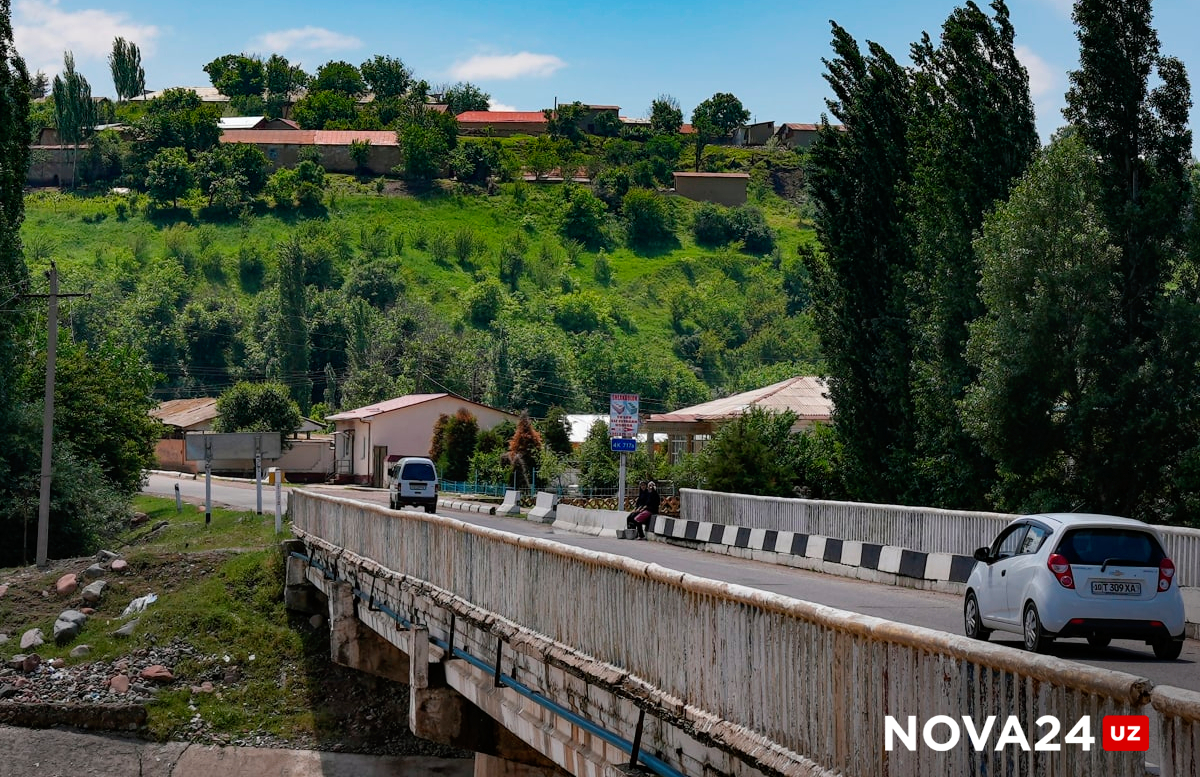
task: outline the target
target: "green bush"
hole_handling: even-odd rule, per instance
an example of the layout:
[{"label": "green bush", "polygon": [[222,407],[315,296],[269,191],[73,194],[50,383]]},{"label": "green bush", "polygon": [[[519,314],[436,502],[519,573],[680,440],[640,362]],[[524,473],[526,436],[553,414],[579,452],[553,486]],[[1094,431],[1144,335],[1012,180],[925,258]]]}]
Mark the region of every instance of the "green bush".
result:
[{"label": "green bush", "polygon": [[774,231],[767,225],[764,214],[759,208],[749,205],[743,205],[732,210],[730,214],[730,222],[731,230],[736,239],[741,240],[747,252],[758,254],[768,253],[774,248],[776,239]]},{"label": "green bush", "polygon": [[498,316],[503,305],[504,289],[496,279],[486,279],[476,284],[467,291],[464,300],[468,317],[471,323],[478,327],[488,327]]},{"label": "green bush", "polygon": [[732,238],[732,229],[726,208],[707,202],[700,205],[693,218],[692,227],[693,236],[697,244],[705,246],[714,247],[726,245]]},{"label": "green bush", "polygon": [[630,245],[636,247],[646,247],[665,244],[674,239],[674,228],[673,217],[664,200],[653,192],[645,189],[632,189],[626,195],[623,202],[623,211],[626,222],[627,238]]},{"label": "green bush", "polygon": [[604,203],[589,191],[575,186],[568,186],[563,189],[566,205],[561,219],[560,230],[565,238],[577,241],[586,246],[593,247],[602,244],[604,239],[603,230],[607,215]]}]

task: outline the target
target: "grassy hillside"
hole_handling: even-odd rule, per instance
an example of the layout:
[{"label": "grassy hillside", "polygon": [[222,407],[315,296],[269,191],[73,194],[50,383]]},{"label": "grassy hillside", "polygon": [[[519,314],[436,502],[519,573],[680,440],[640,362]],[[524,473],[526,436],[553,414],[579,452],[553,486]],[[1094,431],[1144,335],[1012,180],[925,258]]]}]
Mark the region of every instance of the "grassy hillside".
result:
[{"label": "grassy hillside", "polygon": [[[507,407],[559,404],[576,411],[603,405],[608,391],[641,390],[650,409],[761,384],[818,358],[803,306],[803,272],[795,258],[798,244],[812,239],[794,205],[773,194],[771,175],[759,165],[752,190],[778,240],[774,251],[758,257],[730,247],[697,247],[689,228],[698,204],[664,195],[674,226],[674,239],[648,250],[628,247],[620,214],[609,210],[602,240],[589,248],[561,237],[565,192],[560,184],[503,183],[493,194],[444,185],[414,195],[395,182],[332,177],[322,208],[307,213],[281,212],[261,204],[235,221],[207,222],[198,197],[168,211],[153,211],[142,195],[30,193],[23,232],[28,263],[35,277],[54,258],[63,291],[91,291],[91,298],[71,303],[67,317],[77,339],[112,340],[140,347],[158,372],[163,396],[220,392],[236,379],[269,376],[313,383],[312,402],[322,401],[328,363],[348,405],[374,391],[447,389]],[[309,374],[271,374],[278,351],[288,344],[279,331],[278,259],[281,245],[297,235],[320,242],[329,263],[308,286]],[[496,315],[471,315],[471,300],[496,294]],[[521,257],[522,272],[498,285],[505,254]],[[374,290],[395,286],[395,299],[373,299]],[[753,166],[754,159],[745,156],[723,164]],[[371,298],[373,305],[363,313],[357,298]]]}]

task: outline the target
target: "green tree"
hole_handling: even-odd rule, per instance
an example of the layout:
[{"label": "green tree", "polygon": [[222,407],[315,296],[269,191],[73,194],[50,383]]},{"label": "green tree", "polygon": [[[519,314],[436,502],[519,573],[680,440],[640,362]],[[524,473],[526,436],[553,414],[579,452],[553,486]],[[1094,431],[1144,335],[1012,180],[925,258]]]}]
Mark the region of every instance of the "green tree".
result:
[{"label": "green tree", "polygon": [[466,111],[489,111],[490,95],[469,82],[459,82],[446,91],[443,99],[447,106],[448,111],[456,116]]},{"label": "green tree", "polygon": [[733,420],[722,424],[702,451],[700,467],[706,488],[717,491],[770,496],[794,496],[794,478],[792,438],[791,430],[797,419],[794,412],[773,413],[757,407],[753,407]]},{"label": "green tree", "polygon": [[135,141],[129,172],[135,178],[145,178],[149,162],[161,149],[177,147],[191,154],[210,149],[218,144],[220,136],[219,121],[220,111],[215,106],[204,104],[194,91],[180,88],[166,90],[147,104],[145,114],[134,124]]},{"label": "green tree", "polygon": [[692,114],[693,136],[695,151],[695,171],[699,171],[704,148],[706,144],[714,140],[726,138],[737,128],[745,124],[750,119],[750,113],[735,96],[729,93],[715,93],[713,96],[702,102],[696,107]]},{"label": "green tree", "polygon": [[603,202],[588,190],[575,186],[568,186],[563,189],[565,204],[561,220],[560,231],[565,238],[576,241],[588,247],[595,247],[604,243],[603,229],[607,219],[607,213]]},{"label": "green tree", "polygon": [[270,163],[260,148],[249,144],[234,143],[220,145],[209,151],[198,154],[194,166],[196,182],[208,198],[210,207],[214,204],[214,199],[223,186],[230,182],[236,183],[233,194],[238,205],[247,203],[263,191],[268,181]]},{"label": "green tree", "polygon": [[113,47],[108,59],[114,85],[119,101],[126,101],[135,96],[143,94],[145,90],[145,74],[141,62],[140,49],[136,44],[118,36],[113,43]]},{"label": "green tree", "polygon": [[50,80],[44,72],[39,69],[30,79],[30,95],[31,99],[38,100],[46,97],[50,88]]},{"label": "green tree", "polygon": [[308,325],[308,310],[305,280],[306,248],[300,235],[294,235],[280,246],[278,254],[278,294],[279,304],[275,330],[275,367],[272,377],[287,386],[295,402],[303,411],[311,402],[311,379],[308,374],[310,347]]},{"label": "green tree", "polygon": [[[28,270],[24,260],[20,232],[24,214],[24,184],[30,160],[29,144],[30,78],[24,62],[14,46],[9,5],[0,4],[0,288],[19,290],[28,282]],[[23,517],[20,506],[28,495],[36,493],[37,486],[28,481],[29,490],[23,494],[16,480],[33,462],[30,440],[24,433],[31,430],[21,421],[25,416],[17,384],[25,359],[29,321],[27,305],[19,297],[0,307],[0,535],[3,539],[0,565],[8,566],[26,561],[19,550],[30,546],[19,541]]]},{"label": "green tree", "polygon": [[461,481],[468,479],[471,463],[471,459],[475,452],[479,430],[478,422],[472,414],[464,408],[460,408],[453,416],[444,416],[446,420],[436,432],[435,445],[431,447],[431,457],[434,450],[438,449],[437,465],[444,480]]},{"label": "green tree", "polygon": [[630,245],[639,248],[667,244],[675,239],[673,217],[665,201],[654,192],[644,189],[632,189],[624,196],[622,212],[626,222],[627,238]]},{"label": "green tree", "polygon": [[972,4],[955,9],[944,23],[937,47],[927,36],[912,49],[915,65],[913,113],[909,134],[912,176],[910,221],[914,247],[914,269],[909,288],[914,337],[911,384],[913,397],[916,454],[913,498],[921,503],[951,508],[984,508],[994,467],[975,440],[964,429],[956,407],[976,374],[966,360],[967,325],[983,312],[979,294],[980,265],[972,246],[986,212],[1006,198],[1012,182],[1021,174],[1039,145],[1026,72],[1015,54],[1013,29],[1003,0],[993,0],[993,18]]},{"label": "green tree", "polygon": [[58,353],[55,381],[55,431],[57,440],[69,441],[74,451],[84,459],[97,462],[101,471],[123,494],[132,495],[140,489],[144,471],[153,465],[160,426],[148,413],[157,405],[152,396],[156,376],[132,349],[106,345],[94,350],[82,344],[69,344]]},{"label": "green tree", "polygon": [[73,188],[79,151],[79,145],[96,124],[96,108],[92,99],[90,86],[86,78],[75,70],[75,61],[72,52],[68,51],[64,53],[64,69],[62,73],[55,76],[52,89],[56,114],[56,124],[62,143],[73,145],[72,182]]},{"label": "green tree", "polygon": [[986,218],[977,244],[983,271],[981,285],[986,314],[971,325],[968,355],[980,374],[964,400],[965,422],[995,462],[999,478],[993,498],[1001,509],[1028,510],[1067,509],[1094,502],[1101,461],[1120,456],[1107,437],[1101,422],[1108,411],[1112,388],[1104,374],[1115,317],[1119,316],[1120,256],[1099,210],[1101,186],[1097,165],[1079,136],[1057,138],[1032,165],[1006,202]]},{"label": "green tree", "polygon": [[1161,54],[1149,1],[1080,0],[1073,11],[1080,43],[1080,68],[1071,74],[1065,115],[1098,160],[1100,187],[1099,209],[1108,232],[1120,253],[1119,313],[1109,341],[1107,358],[1096,365],[1102,372],[1107,413],[1094,418],[1094,436],[1121,443],[1086,473],[1092,484],[1087,505],[1099,511],[1143,517],[1169,513],[1175,508],[1158,506],[1166,502],[1167,486],[1182,454],[1198,447],[1190,406],[1196,397],[1194,304],[1187,279],[1194,275],[1193,267],[1182,262],[1189,200],[1188,169],[1193,138],[1187,126],[1191,88],[1180,60]]},{"label": "green tree", "polygon": [[547,121],[547,132],[552,139],[562,139],[574,144],[578,143],[583,137],[581,124],[588,111],[588,107],[578,101],[567,104],[560,104],[554,109],[544,109],[543,113]]},{"label": "green tree", "polygon": [[649,113],[651,134],[656,135],[675,135],[679,133],[682,126],[683,114],[677,99],[668,94],[660,94],[651,104]]},{"label": "green tree", "polygon": [[358,69],[349,63],[342,61],[331,61],[319,66],[310,84],[310,91],[315,92],[327,91],[337,93],[352,98],[357,98],[365,94],[367,90],[367,85]]},{"label": "green tree", "polygon": [[829,83],[835,96],[827,105],[846,131],[836,130],[824,123],[810,151],[810,184],[816,211],[815,221],[824,254],[810,254],[814,321],[825,357],[838,437],[843,447],[847,486],[857,500],[903,503],[911,481],[912,411],[908,369],[912,352],[906,284],[913,262],[904,220],[904,193],[911,180],[906,132],[911,107],[908,74],[886,51],[873,43],[867,56],[844,29],[833,23],[834,59],[825,61]]},{"label": "green tree", "polygon": [[570,424],[567,417],[567,412],[561,407],[556,405],[549,408],[546,416],[540,423],[540,430],[545,444],[547,448],[560,455],[566,456],[572,454],[572,447],[570,439]]},{"label": "green tree", "polygon": [[301,413],[287,386],[277,382],[258,383],[241,381],[217,397],[216,409],[219,414],[214,423],[214,431],[226,433],[247,432],[278,432],[282,443],[286,443],[287,437],[299,427],[302,420]]},{"label": "green tree", "polygon": [[618,487],[619,475],[619,456],[611,450],[608,428],[608,424],[602,419],[597,419],[593,424],[580,448],[579,455],[580,485],[586,489],[609,489]]},{"label": "green tree", "polygon": [[622,127],[622,123],[616,113],[609,111],[603,111],[598,114],[595,119],[593,129],[593,134],[606,138],[614,138],[619,135]]},{"label": "green tree", "polygon": [[264,64],[265,110],[269,117],[276,118],[282,115],[284,106],[291,100],[291,95],[308,84],[309,76],[298,66],[294,66],[283,56],[273,53]]},{"label": "green tree", "polygon": [[314,89],[296,103],[293,109],[293,118],[303,129],[318,129],[347,128],[353,125],[357,116],[356,104],[353,97],[336,91]]},{"label": "green tree", "polygon": [[412,71],[398,58],[388,56],[376,55],[371,59],[363,62],[359,69],[362,78],[373,93],[376,100],[405,96],[412,81]]},{"label": "green tree", "polygon": [[146,187],[151,198],[160,205],[170,201],[172,209],[177,207],[179,197],[185,196],[194,184],[193,170],[184,150],[180,148],[167,148],[159,151],[149,163]]},{"label": "green tree", "polygon": [[457,120],[451,115],[422,108],[406,120],[398,133],[402,157],[403,173],[412,178],[427,181],[439,176],[449,165],[452,153],[457,145]]},{"label": "green tree", "polygon": [[366,170],[369,162],[371,149],[370,139],[364,140],[352,140],[349,147],[348,152],[351,159],[355,164],[356,170],[360,172]]}]

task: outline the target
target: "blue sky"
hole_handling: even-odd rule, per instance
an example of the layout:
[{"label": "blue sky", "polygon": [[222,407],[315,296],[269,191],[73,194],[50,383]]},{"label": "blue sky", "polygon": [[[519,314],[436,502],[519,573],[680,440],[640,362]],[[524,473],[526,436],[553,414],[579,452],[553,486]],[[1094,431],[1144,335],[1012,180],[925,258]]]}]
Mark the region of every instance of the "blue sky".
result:
[{"label": "blue sky", "polygon": [[[950,0],[845,0],[839,3],[781,2],[735,3],[704,0],[665,2],[516,0],[508,3],[473,0],[444,0],[440,3],[366,0],[350,3],[207,0],[203,3],[154,0],[12,0],[16,43],[31,70],[58,71],[64,49],[70,49],[96,94],[114,94],[106,58],[116,35],[135,41],[142,50],[148,88],[209,84],[203,65],[226,52],[281,53],[310,72],[327,60],[340,59],[357,64],[376,54],[397,56],[433,85],[468,79],[490,93],[498,109],[539,110],[558,100],[620,105],[624,116],[645,116],[652,99],[662,92],[676,96],[688,117],[696,104],[719,90],[736,94],[756,120],[810,122],[818,120],[828,93],[821,58],[830,55],[829,19],[835,20],[861,41],[874,40],[906,62],[908,45],[927,30],[934,34],[955,4]],[[1068,72],[1078,64],[1069,0],[1010,0],[1019,53],[1028,69],[1043,139],[1060,125]],[[1182,58],[1194,84],[1200,80],[1200,18],[1196,0],[1156,0],[1154,17],[1164,52]],[[1200,111],[1192,110],[1192,128],[1200,136]]]}]

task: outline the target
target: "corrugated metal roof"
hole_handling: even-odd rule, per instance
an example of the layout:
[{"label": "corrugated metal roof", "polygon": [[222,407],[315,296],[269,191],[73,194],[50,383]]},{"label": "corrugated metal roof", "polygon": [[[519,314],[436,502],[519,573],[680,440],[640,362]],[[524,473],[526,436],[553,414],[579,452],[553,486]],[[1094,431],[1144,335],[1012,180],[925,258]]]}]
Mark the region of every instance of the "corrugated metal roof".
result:
[{"label": "corrugated metal roof", "polygon": [[444,392],[433,394],[411,394],[343,412],[326,416],[326,421],[349,420],[358,420],[372,417],[384,413],[420,404],[450,395]]},{"label": "corrugated metal roof", "polygon": [[528,123],[546,123],[546,119],[542,111],[534,111],[530,112],[524,111],[468,111],[457,115],[458,123],[480,123],[484,124],[513,122]]},{"label": "corrugated metal roof", "polygon": [[218,121],[218,125],[220,130],[243,129],[252,129],[265,122],[266,116],[235,116],[233,117],[221,117]]},{"label": "corrugated metal roof", "polygon": [[742,178],[747,179],[751,176],[745,173],[727,173],[705,172],[675,172],[673,176],[680,177],[715,178]]},{"label": "corrugated metal roof", "polygon": [[778,412],[789,410],[797,414],[800,420],[827,420],[831,417],[833,405],[827,394],[828,388],[824,381],[817,377],[809,376],[799,376],[769,386],[667,413],[650,415],[650,422],[692,422],[734,419],[752,407]]},{"label": "corrugated metal roof", "polygon": [[286,145],[312,145],[316,134],[315,130],[286,130],[270,129],[248,130],[226,130],[220,137],[221,143],[238,143]]},{"label": "corrugated metal roof", "polygon": [[156,418],[166,425],[186,429],[209,422],[218,417],[216,407],[217,399],[210,397],[193,398],[170,400],[160,403],[157,408],[150,411],[150,416]]},{"label": "corrugated metal roof", "polygon": [[375,146],[398,146],[397,132],[386,130],[320,130],[315,132],[314,142],[318,145],[349,145],[353,141],[368,141]]}]

